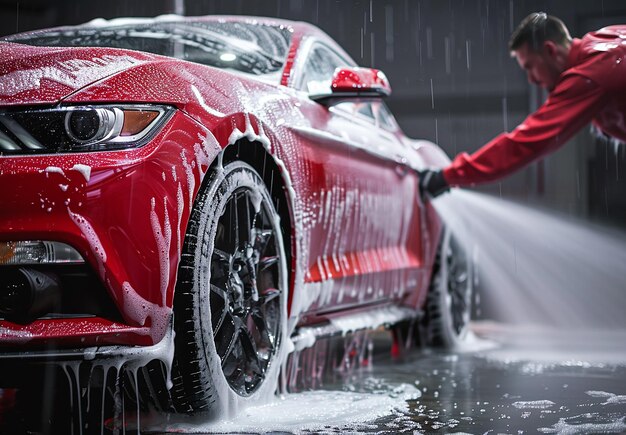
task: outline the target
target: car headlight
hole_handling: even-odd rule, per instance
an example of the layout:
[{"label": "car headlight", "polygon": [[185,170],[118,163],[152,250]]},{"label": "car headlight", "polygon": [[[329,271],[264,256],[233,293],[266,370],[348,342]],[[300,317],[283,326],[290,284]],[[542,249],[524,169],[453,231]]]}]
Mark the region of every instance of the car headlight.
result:
[{"label": "car headlight", "polygon": [[48,109],[10,110],[0,112],[0,154],[32,154],[67,152],[100,151],[139,147],[145,144],[166,121],[174,111],[173,107],[150,105],[108,105],[106,106],[71,106]]}]

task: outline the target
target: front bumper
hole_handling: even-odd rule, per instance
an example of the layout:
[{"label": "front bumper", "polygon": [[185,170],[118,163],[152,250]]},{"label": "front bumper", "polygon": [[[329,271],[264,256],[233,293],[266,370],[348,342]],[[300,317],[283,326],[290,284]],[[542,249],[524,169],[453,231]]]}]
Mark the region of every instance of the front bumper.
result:
[{"label": "front bumper", "polygon": [[[212,134],[182,112],[177,111],[159,133],[147,144],[140,148],[116,151],[33,156],[0,156],[0,181],[5,188],[0,190],[0,241],[49,240],[69,244],[81,254],[110,299],[117,312],[110,315],[55,317],[36,320],[24,325],[0,320],[0,349],[0,358],[11,360],[11,348],[19,348],[20,357],[38,358],[38,350],[31,354],[23,353],[29,349],[40,349],[50,345],[56,348],[79,350],[51,351],[58,356],[74,356],[86,349],[104,345],[147,346],[159,344],[166,335],[171,315],[178,263],[188,220],[195,196],[209,165],[221,149]],[[82,290],[88,293],[93,290],[87,286]]]},{"label": "front bumper", "polygon": [[159,360],[171,366],[174,346],[173,341],[174,335],[171,324],[166,330],[164,337],[157,344],[146,346],[99,346],[82,348],[25,350],[2,351],[0,358],[0,372],[5,365],[18,364],[22,365],[26,362],[30,364],[42,364],[72,362],[97,361],[97,364],[104,365],[111,362],[123,361],[124,365],[133,366],[143,366],[153,360]]},{"label": "front bumper", "polygon": [[154,361],[161,362],[166,372],[166,380],[169,380],[173,360],[174,334],[171,321],[165,334],[159,343],[148,346],[100,346],[83,348],[26,350],[0,351],[0,384],[4,388],[12,387],[33,386],[33,379],[44,379],[40,377],[50,376],[56,370],[63,370],[67,367],[72,367],[76,375],[91,377],[94,368],[101,367],[105,373],[112,367],[118,371],[127,370],[132,372]]}]

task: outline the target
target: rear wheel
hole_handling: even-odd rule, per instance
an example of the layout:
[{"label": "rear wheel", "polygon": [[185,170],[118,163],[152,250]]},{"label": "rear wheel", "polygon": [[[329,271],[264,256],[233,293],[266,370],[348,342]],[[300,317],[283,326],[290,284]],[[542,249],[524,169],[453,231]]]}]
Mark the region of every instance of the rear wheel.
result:
[{"label": "rear wheel", "polygon": [[459,240],[449,229],[445,229],[437,255],[435,263],[426,305],[425,326],[426,340],[429,345],[449,348],[453,348],[462,342],[468,337],[473,287],[473,269],[471,260],[464,247]]},{"label": "rear wheel", "polygon": [[271,198],[262,180],[252,167],[242,162],[234,162],[215,172],[209,185],[202,189],[192,212],[182,255],[174,304],[175,322],[175,350],[172,381],[174,385],[170,392],[174,407],[179,412],[194,413],[205,412],[215,415],[229,415],[247,400],[275,392],[281,356],[280,349],[285,340],[286,324],[287,279],[285,251],[281,235],[279,219]]}]

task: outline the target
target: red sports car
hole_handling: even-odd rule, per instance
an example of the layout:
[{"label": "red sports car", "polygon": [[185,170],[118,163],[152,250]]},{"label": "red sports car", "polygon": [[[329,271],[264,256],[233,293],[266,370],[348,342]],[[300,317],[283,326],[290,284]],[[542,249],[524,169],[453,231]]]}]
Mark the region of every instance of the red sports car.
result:
[{"label": "red sports car", "polygon": [[35,369],[59,363],[83,382],[89,367],[104,367],[104,385],[109,368],[124,366],[135,373],[136,390],[160,408],[182,413],[221,413],[276,390],[278,372],[288,353],[320,336],[418,319],[430,342],[451,346],[466,335],[472,282],[467,256],[429,203],[418,195],[419,168],[446,165],[448,158],[435,144],[406,138],[381,98],[392,91],[382,71],[359,67],[329,36],[310,24],[273,19],[213,16],[190,18],[165,16],[154,19],[96,20],[81,26],[56,28],[6,37],[0,44],[0,328],[1,386],[17,385]]}]

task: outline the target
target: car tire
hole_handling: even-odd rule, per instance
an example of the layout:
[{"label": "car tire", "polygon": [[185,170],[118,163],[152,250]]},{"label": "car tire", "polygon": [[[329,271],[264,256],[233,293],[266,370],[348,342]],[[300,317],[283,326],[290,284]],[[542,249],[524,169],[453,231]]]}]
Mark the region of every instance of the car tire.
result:
[{"label": "car tire", "polygon": [[465,247],[458,238],[449,228],[445,228],[436,257],[433,269],[430,286],[427,297],[423,328],[427,345],[436,347],[455,348],[469,338],[469,325],[471,314],[471,305],[473,290],[473,265]]},{"label": "car tire", "polygon": [[287,330],[287,266],[279,219],[272,198],[258,173],[244,162],[233,162],[215,170],[199,193],[188,224],[181,260],[174,304],[175,351],[172,372],[171,404],[178,413],[207,414],[213,416],[232,416],[246,403],[275,393]]}]

